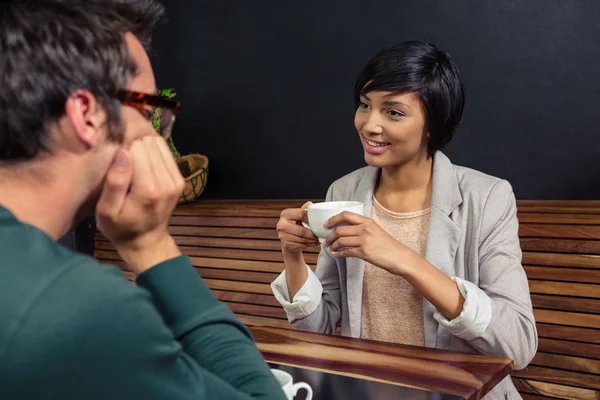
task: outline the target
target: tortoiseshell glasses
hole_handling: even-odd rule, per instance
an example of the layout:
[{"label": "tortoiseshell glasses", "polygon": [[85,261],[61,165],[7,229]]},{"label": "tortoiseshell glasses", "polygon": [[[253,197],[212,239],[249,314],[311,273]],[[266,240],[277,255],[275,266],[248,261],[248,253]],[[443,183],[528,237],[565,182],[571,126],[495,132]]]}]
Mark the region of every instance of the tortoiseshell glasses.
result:
[{"label": "tortoiseshell glasses", "polygon": [[147,119],[152,123],[154,128],[162,137],[167,138],[171,133],[176,117],[177,112],[180,110],[181,106],[180,102],[157,95],[121,89],[117,96],[121,103],[132,107],[136,109]]}]

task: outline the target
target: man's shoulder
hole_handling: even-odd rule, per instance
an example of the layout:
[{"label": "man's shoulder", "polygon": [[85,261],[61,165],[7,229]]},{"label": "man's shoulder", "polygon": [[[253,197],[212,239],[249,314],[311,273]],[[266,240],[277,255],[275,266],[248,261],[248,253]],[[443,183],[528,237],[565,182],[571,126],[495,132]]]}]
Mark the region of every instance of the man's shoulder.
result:
[{"label": "man's shoulder", "polygon": [[[125,278],[122,272],[114,266],[102,264],[89,257],[73,253],[70,257],[64,257],[61,264],[54,264],[54,271],[43,275],[43,279],[34,276],[29,287],[20,282],[20,289],[12,291],[11,307],[0,307],[5,311],[0,313],[0,360],[9,353],[15,354],[20,349],[37,349],[43,352],[57,350],[47,356],[56,357],[76,348],[81,355],[96,354],[96,350],[108,344],[118,342],[120,338],[135,337],[139,326],[144,326],[146,322],[161,325],[160,318],[152,304],[150,293],[138,288]],[[3,346],[8,351],[2,352]]]},{"label": "man's shoulder", "polygon": [[[73,251],[55,242],[42,232],[31,226],[11,224],[13,225],[0,225],[0,252],[3,256],[0,264],[0,348],[8,342],[14,334],[23,334],[27,332],[34,336],[44,332],[50,334],[41,338],[46,339],[51,338],[50,332],[83,325],[89,320],[97,317],[103,313],[114,313],[119,304],[125,297],[137,295],[141,291],[135,288],[116,267],[100,263],[93,258]],[[48,330],[46,325],[53,326],[53,330]]]},{"label": "man's shoulder", "polygon": [[[101,263],[88,256],[78,254],[57,244],[57,248],[45,252],[45,257],[23,257],[22,264],[16,263],[9,265],[0,262],[0,267],[7,276],[0,285],[9,306],[4,307],[0,306],[0,319],[4,327],[11,326],[13,331],[22,333],[28,330],[34,334],[46,324],[53,326],[53,331],[72,331],[110,315],[114,317],[122,310],[127,309],[122,305],[132,297],[148,295],[132,285],[117,267]],[[12,332],[4,332],[7,339]]]},{"label": "man's shoulder", "polygon": [[[0,281],[1,292],[7,297],[20,297],[18,304],[25,306],[39,297],[43,297],[51,293],[54,286],[68,283],[74,287],[84,286],[90,289],[107,285],[115,285],[115,281],[122,284],[128,282],[115,266],[103,264],[91,257],[71,250],[57,243],[41,231],[31,226],[21,224],[1,225],[0,227],[0,253],[3,257],[0,261],[0,273],[3,277]],[[76,294],[76,290],[68,290],[61,294],[64,299]],[[90,291],[89,296],[94,292]]]},{"label": "man's shoulder", "polygon": [[99,320],[102,314],[116,316],[117,311],[126,309],[126,302],[136,296],[149,297],[147,293],[135,287],[123,274],[117,267],[107,264],[103,264],[88,256],[78,254],[68,251],[72,253],[64,256],[61,263],[57,264],[59,272],[48,279],[38,293],[38,298],[32,301],[38,304],[32,304],[32,312],[35,308],[58,307],[68,320],[74,319],[78,323],[92,319]]},{"label": "man's shoulder", "polygon": [[[44,283],[38,281],[28,296],[22,298],[23,302],[18,315],[0,314],[0,363],[10,369],[12,374],[0,378],[0,398],[3,390],[21,392],[27,388],[27,382],[37,382],[66,393],[76,393],[79,389],[63,379],[65,375],[73,378],[78,377],[103,376],[102,380],[118,387],[129,387],[128,380],[123,378],[133,366],[140,368],[137,362],[142,362],[154,348],[153,343],[170,343],[171,336],[152,303],[149,293],[133,286],[117,268],[99,263],[88,257],[73,255],[66,265]],[[95,382],[91,377],[88,382]]]}]

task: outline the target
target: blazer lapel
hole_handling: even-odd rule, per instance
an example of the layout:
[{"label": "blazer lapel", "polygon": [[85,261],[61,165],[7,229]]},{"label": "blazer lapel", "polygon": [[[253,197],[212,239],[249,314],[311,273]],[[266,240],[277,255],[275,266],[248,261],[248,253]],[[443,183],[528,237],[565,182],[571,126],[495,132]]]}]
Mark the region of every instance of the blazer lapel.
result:
[{"label": "blazer lapel", "polygon": [[[361,318],[362,306],[362,297],[364,266],[364,261],[357,258],[346,258],[347,284],[347,292],[350,332],[352,337],[360,337]],[[364,215],[370,218],[372,210],[372,201],[374,190],[379,174],[379,168],[368,167],[367,171],[360,181],[352,197],[352,201],[361,201],[364,205]]]},{"label": "blazer lapel", "polygon": [[[433,265],[449,277],[454,273],[454,261],[462,230],[451,220],[451,213],[463,202],[455,172],[449,160],[443,153],[437,152],[434,157],[432,181],[432,188],[431,211],[424,257]],[[436,308],[424,298],[424,323],[425,347],[436,347],[439,323],[432,317]]]}]

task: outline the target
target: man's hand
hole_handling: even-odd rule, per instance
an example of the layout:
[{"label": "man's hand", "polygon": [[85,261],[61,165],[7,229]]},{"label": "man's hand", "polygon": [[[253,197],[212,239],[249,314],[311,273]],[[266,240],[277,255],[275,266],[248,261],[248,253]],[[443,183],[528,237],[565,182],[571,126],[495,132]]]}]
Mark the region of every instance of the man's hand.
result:
[{"label": "man's hand", "polygon": [[164,139],[157,136],[149,136],[133,142],[129,151],[119,150],[107,174],[102,192],[96,208],[97,227],[113,244],[123,259],[135,273],[139,274],[153,266],[181,254],[174,241],[168,232],[169,218],[184,187],[184,180],[180,173]]}]

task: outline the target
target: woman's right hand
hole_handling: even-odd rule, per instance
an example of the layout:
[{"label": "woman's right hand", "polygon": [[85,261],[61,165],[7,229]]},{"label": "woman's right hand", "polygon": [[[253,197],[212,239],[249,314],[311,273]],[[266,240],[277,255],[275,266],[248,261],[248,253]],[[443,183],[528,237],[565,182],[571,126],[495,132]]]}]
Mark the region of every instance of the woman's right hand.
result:
[{"label": "woman's right hand", "polygon": [[311,230],[303,226],[302,222],[308,223],[307,219],[306,208],[313,203],[308,201],[300,208],[295,208],[285,209],[281,214],[276,229],[281,243],[283,254],[301,254],[303,249],[320,245],[318,239]]}]

